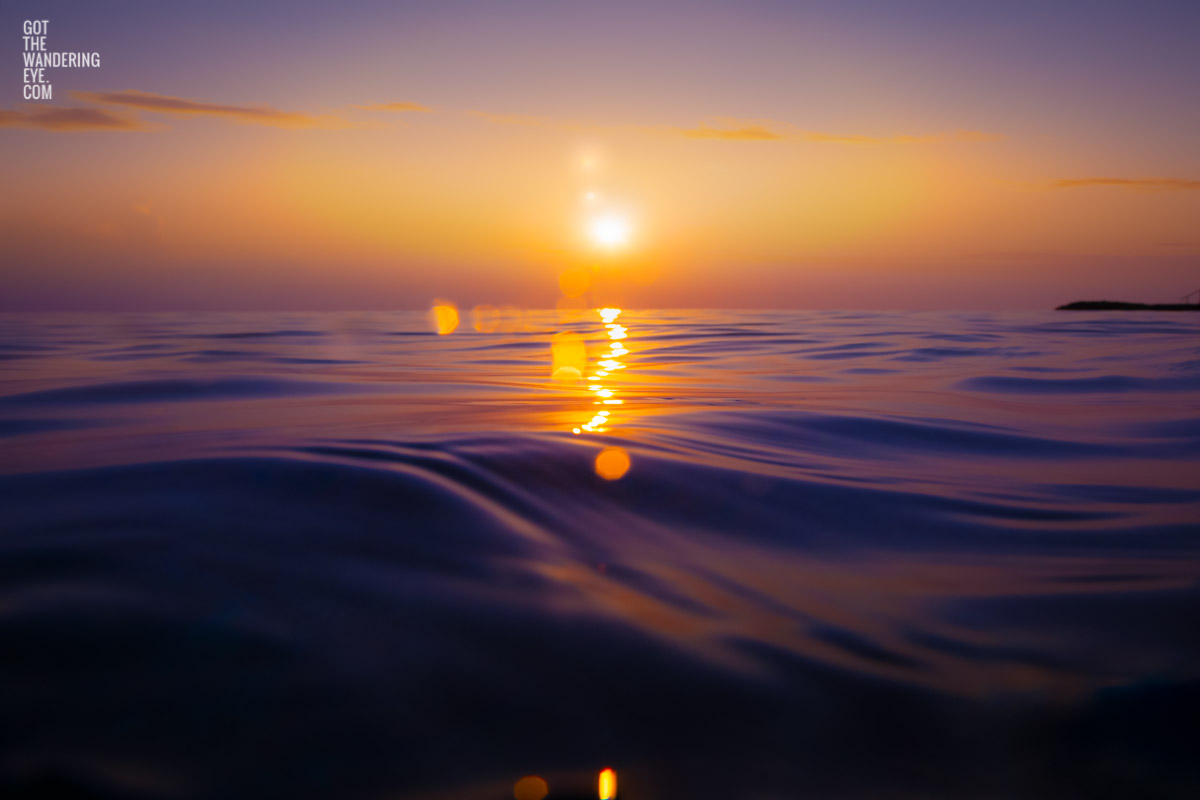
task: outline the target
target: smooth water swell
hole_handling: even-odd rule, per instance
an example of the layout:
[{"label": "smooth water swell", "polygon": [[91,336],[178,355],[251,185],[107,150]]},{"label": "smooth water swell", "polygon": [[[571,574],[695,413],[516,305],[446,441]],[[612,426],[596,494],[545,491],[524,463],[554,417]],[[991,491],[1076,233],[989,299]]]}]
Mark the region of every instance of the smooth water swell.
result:
[{"label": "smooth water swell", "polygon": [[[1200,592],[1200,324],[1175,315],[626,312],[618,319],[627,338],[613,341],[600,319],[528,314],[490,331],[431,336],[422,314],[14,315],[0,318],[0,635],[4,717],[0,786],[136,797],[506,797],[521,774],[542,773],[566,797],[608,763],[620,768],[623,797],[1189,797],[1200,785],[1189,742],[1197,740]],[[598,383],[550,379],[563,331],[585,338],[589,374],[618,341],[626,351]],[[632,468],[616,482],[598,478],[592,463],[603,446],[627,450]],[[575,432],[600,408],[610,411],[601,433]],[[621,404],[595,405],[603,385]]]}]

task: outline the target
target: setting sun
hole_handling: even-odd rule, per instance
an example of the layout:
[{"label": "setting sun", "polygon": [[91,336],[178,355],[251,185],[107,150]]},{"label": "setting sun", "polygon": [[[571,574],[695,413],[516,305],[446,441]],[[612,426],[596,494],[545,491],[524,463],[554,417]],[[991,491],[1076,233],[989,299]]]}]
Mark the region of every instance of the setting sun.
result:
[{"label": "setting sun", "polygon": [[592,219],[589,225],[589,236],[596,245],[611,249],[622,247],[628,243],[630,236],[631,230],[628,220],[623,217],[611,214],[598,217]]}]

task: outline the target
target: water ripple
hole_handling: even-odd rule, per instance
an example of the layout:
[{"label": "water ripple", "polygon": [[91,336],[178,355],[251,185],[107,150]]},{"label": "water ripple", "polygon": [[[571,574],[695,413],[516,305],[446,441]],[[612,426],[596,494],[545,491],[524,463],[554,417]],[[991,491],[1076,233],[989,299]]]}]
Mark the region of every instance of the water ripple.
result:
[{"label": "water ripple", "polygon": [[[16,796],[201,797],[252,796],[477,798],[509,796],[514,778],[532,772],[585,783],[601,765],[617,764],[630,797],[988,797],[1147,796],[1145,775],[1172,776],[1165,796],[1195,796],[1200,780],[1182,747],[1200,714],[1200,644],[1192,631],[1200,606],[1200,384],[1195,379],[1196,322],[1152,316],[624,311],[620,340],[598,322],[528,311],[519,330],[431,335],[421,314],[160,315],[0,317],[0,642],[6,745],[0,763],[0,792]],[[553,335],[576,334],[579,380],[554,374]],[[629,462],[619,480],[600,475],[596,458],[617,447]],[[593,380],[599,365],[620,341],[620,366]],[[600,408],[611,412],[588,431],[571,432]]]}]

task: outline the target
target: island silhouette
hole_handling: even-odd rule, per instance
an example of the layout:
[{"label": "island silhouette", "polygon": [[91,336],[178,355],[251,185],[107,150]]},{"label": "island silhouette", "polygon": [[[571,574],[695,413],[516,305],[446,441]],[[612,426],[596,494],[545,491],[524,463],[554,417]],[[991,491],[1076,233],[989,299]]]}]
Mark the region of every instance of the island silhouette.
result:
[{"label": "island silhouette", "polygon": [[1184,303],[1152,304],[1104,300],[1096,300],[1094,301],[1077,301],[1058,306],[1055,310],[1107,310],[1130,311],[1200,311],[1200,303]]}]

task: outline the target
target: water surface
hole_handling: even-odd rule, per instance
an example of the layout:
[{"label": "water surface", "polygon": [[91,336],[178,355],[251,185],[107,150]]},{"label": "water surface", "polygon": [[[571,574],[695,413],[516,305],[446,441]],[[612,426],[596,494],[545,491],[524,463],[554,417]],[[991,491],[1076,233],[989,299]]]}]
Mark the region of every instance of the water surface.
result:
[{"label": "water surface", "polygon": [[[930,798],[1193,797],[1200,789],[1196,744],[1200,735],[1200,323],[1174,315],[668,311],[624,311],[607,326],[599,316],[498,315],[438,337],[422,313],[5,315],[0,329],[0,787],[95,797],[502,798],[527,773],[548,778],[552,797],[586,796],[600,767],[615,766],[624,798]],[[614,481],[597,474],[597,455],[620,447],[629,469]]]}]

